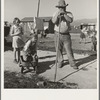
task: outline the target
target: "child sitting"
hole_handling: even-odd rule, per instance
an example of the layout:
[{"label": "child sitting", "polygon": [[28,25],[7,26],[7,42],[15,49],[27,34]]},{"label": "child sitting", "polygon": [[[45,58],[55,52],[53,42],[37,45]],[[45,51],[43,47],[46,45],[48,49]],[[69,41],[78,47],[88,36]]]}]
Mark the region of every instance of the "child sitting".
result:
[{"label": "child sitting", "polygon": [[37,51],[36,52],[37,39],[38,39],[37,30],[35,30],[35,31],[32,38],[27,41],[23,49],[23,52],[24,50],[26,54],[30,54],[34,55]]},{"label": "child sitting", "polygon": [[[37,48],[36,47],[37,47],[37,39],[38,39],[38,30],[35,29],[34,33],[33,33],[33,37],[26,42],[25,46],[24,46],[24,48],[23,47],[22,54],[21,54],[21,58],[22,58],[21,60],[22,60],[22,62],[20,62],[22,65],[26,66],[29,70],[30,64],[31,64],[31,66],[37,66],[36,64],[37,64],[37,61],[38,61],[38,57],[37,57]],[[31,63],[32,61],[33,63]],[[34,64],[34,63],[36,63]],[[35,67],[34,68],[35,68]]]}]

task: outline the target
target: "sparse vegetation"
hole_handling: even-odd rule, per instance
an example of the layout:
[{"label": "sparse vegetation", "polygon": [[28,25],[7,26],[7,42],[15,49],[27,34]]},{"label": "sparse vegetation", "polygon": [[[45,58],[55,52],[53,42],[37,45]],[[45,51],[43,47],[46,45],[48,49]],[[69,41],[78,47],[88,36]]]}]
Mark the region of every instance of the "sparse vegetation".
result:
[{"label": "sparse vegetation", "polygon": [[[37,75],[32,75],[31,78],[27,77],[25,77],[25,75],[19,73],[18,75],[18,73],[5,71],[4,74],[4,88],[13,88],[11,89],[18,88],[37,88],[35,89],[40,88],[40,89],[43,88],[50,88],[54,89],[55,87],[55,89],[59,88],[57,89],[61,88],[72,89],[70,88],[74,89],[72,88],[78,88],[78,85],[74,83],[68,83],[64,84],[59,82],[51,82],[45,79],[44,78]],[[46,82],[46,85],[44,86],[40,85],[39,87],[37,84],[38,82],[42,82],[40,81]]]}]

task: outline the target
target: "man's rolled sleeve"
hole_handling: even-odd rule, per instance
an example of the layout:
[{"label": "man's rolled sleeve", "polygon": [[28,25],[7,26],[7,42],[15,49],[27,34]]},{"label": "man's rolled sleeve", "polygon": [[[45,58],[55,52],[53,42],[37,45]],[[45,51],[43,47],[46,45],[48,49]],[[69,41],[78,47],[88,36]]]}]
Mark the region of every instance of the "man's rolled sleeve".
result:
[{"label": "man's rolled sleeve", "polygon": [[53,14],[52,21],[55,25],[56,24],[58,20],[58,12],[57,12]]},{"label": "man's rolled sleeve", "polygon": [[73,14],[71,12],[67,12],[67,15],[70,19],[70,23],[74,22],[73,21]]}]

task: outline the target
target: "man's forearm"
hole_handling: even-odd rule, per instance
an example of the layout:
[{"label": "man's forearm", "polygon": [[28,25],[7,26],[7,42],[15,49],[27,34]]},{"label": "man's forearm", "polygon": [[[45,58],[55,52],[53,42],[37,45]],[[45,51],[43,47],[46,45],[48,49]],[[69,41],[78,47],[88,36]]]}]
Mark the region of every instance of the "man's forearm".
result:
[{"label": "man's forearm", "polygon": [[58,20],[58,16],[57,15],[53,17],[52,20],[53,23],[56,24]]},{"label": "man's forearm", "polygon": [[67,21],[71,23],[72,21],[73,23],[73,18],[69,17],[68,15],[64,15],[64,17],[66,20]]}]

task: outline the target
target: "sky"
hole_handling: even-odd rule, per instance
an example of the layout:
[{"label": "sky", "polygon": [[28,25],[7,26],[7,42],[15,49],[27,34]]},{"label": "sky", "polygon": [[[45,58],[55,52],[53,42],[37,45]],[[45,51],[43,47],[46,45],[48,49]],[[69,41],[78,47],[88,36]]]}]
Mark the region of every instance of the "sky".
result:
[{"label": "sky", "polygon": [[[12,22],[15,16],[16,17],[17,17],[21,19],[25,17],[35,17],[37,16],[38,0],[4,0],[4,20],[10,22]],[[97,0],[65,0],[67,5],[68,2],[69,6],[68,4],[66,11],[67,10],[73,13],[74,19],[74,20],[81,19],[88,19],[97,18]],[[40,4],[39,15],[40,17],[51,16],[55,13],[54,12],[58,10],[55,6],[58,5],[58,1],[60,0],[40,0]]]}]

